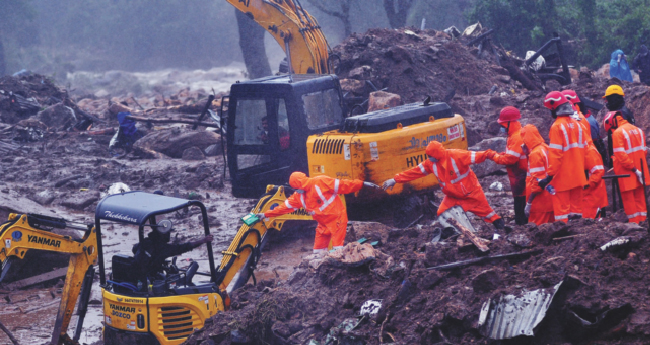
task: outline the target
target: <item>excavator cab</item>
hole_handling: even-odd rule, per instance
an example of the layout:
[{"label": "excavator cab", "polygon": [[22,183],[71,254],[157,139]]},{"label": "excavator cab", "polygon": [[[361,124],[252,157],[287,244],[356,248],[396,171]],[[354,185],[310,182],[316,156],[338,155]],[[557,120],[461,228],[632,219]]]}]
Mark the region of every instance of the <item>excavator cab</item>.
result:
[{"label": "excavator cab", "polygon": [[232,180],[232,194],[237,197],[256,198],[265,193],[267,185],[280,185],[286,182],[290,174],[295,171],[307,172],[307,139],[310,135],[338,129],[342,126],[346,112],[338,78],[334,75],[296,74],[292,75],[274,76],[236,83],[231,86],[227,115],[227,141],[228,163]]},{"label": "excavator cab", "polygon": [[[104,343],[108,345],[127,344],[180,344],[193,332],[204,325],[205,320],[219,311],[225,310],[226,296],[220,293],[217,281],[212,246],[207,244],[207,259],[209,266],[209,272],[198,271],[198,265],[195,261],[186,269],[179,269],[174,258],[166,266],[163,272],[153,275],[143,271],[136,255],[115,254],[109,259],[112,263],[112,273],[107,280],[106,269],[101,242],[102,226],[108,222],[132,225],[138,232],[139,243],[145,240],[145,229],[163,228],[169,231],[172,225],[170,220],[164,219],[166,215],[188,207],[197,206],[201,211],[205,236],[210,234],[206,209],[202,202],[140,192],[129,192],[109,196],[103,199],[96,208],[95,221],[98,243],[98,263],[104,314]],[[197,282],[194,276],[203,276],[207,281]]]}]

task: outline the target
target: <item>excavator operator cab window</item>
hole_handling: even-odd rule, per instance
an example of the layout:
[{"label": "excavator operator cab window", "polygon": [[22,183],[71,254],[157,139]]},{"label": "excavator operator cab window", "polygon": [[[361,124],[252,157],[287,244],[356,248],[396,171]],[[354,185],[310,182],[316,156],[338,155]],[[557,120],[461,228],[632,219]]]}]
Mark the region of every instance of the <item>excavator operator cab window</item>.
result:
[{"label": "excavator operator cab window", "polygon": [[290,137],[289,124],[286,103],[284,99],[280,98],[237,98],[236,109],[234,140],[234,144],[238,146],[251,147],[262,147],[264,151],[270,154],[239,154],[237,157],[237,164],[239,169],[245,169],[251,167],[268,163],[271,161],[271,152],[284,151],[290,149]]},{"label": "excavator operator cab window", "polygon": [[306,115],[308,128],[311,130],[317,130],[341,124],[344,116],[339,96],[339,91],[336,89],[328,89],[321,91],[315,92],[302,95],[302,99],[304,108],[304,112]]}]

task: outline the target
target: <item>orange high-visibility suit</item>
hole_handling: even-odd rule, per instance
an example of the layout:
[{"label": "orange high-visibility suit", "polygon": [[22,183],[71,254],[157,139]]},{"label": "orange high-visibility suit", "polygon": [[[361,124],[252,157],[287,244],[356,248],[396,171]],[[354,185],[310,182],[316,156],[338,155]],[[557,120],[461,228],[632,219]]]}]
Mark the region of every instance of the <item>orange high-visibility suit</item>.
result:
[{"label": "orange high-visibility suit", "polygon": [[588,181],[589,185],[582,193],[583,197],[582,202],[582,217],[594,219],[600,209],[608,206],[606,185],[602,178],[605,172],[602,158],[595,145],[591,136],[591,128],[588,121],[576,106],[576,108],[579,118],[578,122],[586,134],[587,146],[585,149],[585,170],[589,177]]},{"label": "orange high-visibility suit", "polygon": [[582,126],[568,116],[558,116],[549,132],[549,166],[546,174],[554,177],[550,184],[555,188],[556,193],[553,197],[554,215],[556,221],[568,222],[569,214],[581,216],[582,191],[587,182],[584,172],[585,150],[589,134],[584,131]]},{"label": "orange high-visibility suit", "polygon": [[604,209],[608,204],[607,192],[605,182],[602,178],[605,173],[605,171],[601,155],[595,147],[596,146],[591,146],[586,149],[585,167],[588,171],[589,177],[589,187],[583,191],[582,214],[583,218],[596,218],[600,209]]},{"label": "orange high-visibility suit", "polygon": [[548,192],[539,186],[538,181],[547,177],[548,163],[548,145],[544,143],[543,139],[534,125],[526,125],[521,131],[521,136],[524,143],[529,150],[528,159],[528,175],[526,181],[526,196],[528,201],[532,193],[537,193],[531,204],[529,222],[539,225],[555,221],[554,216],[552,197]]},{"label": "orange high-visibility suit", "polygon": [[318,223],[313,251],[326,250],[331,239],[333,248],[343,247],[348,221],[347,211],[337,194],[347,194],[359,191],[363,186],[363,180],[341,180],[322,175],[309,179],[304,173],[296,172],[290,176],[290,185],[298,190],[273,210],[264,213],[264,218],[271,218],[287,214],[302,208],[314,218]]},{"label": "orange high-visibility suit", "polygon": [[645,172],[645,176],[646,184],[650,183],[650,177],[646,160],[646,148],[645,137],[643,131],[637,127],[629,123],[620,116],[618,118],[618,128],[612,133],[613,151],[613,163],[615,174],[629,174],[630,177],[618,179],[624,208],[629,221],[637,223],[645,220],[647,216],[646,205],[643,186],[639,181],[633,169]]},{"label": "orange high-visibility suit", "polygon": [[478,152],[454,149],[445,149],[441,143],[433,141],[427,146],[426,154],[437,159],[436,164],[428,159],[409,170],[396,174],[394,178],[397,183],[405,183],[433,173],[437,178],[445,196],[438,210],[438,215],[450,208],[459,205],[465,210],[473,213],[491,223],[500,218],[488,203],[481,186],[475,174],[470,168],[470,164],[482,163],[495,152],[486,151]]},{"label": "orange high-visibility suit", "polygon": [[[506,144],[506,151],[501,153],[497,153],[492,159],[495,163],[506,166],[512,193],[517,204],[517,197],[525,197],[526,193],[527,157],[523,152],[521,147],[523,143],[520,132],[521,126],[520,121],[509,122],[507,143]],[[517,224],[525,224],[525,219],[517,219]],[[523,213],[523,209],[525,205],[525,200],[522,200],[521,213]],[[517,215],[517,208],[515,214]]]}]

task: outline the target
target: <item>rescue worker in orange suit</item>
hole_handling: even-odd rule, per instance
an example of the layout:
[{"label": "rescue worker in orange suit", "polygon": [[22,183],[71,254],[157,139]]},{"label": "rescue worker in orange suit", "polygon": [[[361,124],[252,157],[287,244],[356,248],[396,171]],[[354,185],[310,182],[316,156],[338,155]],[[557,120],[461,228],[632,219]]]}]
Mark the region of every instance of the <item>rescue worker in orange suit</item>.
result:
[{"label": "rescue worker in orange suit", "polygon": [[552,196],[555,220],[567,222],[569,217],[581,217],[582,191],[587,182],[584,172],[585,162],[585,150],[587,146],[587,135],[580,124],[571,118],[574,112],[573,106],[563,94],[556,90],[546,95],[544,105],[551,110],[551,114],[555,121],[549,130],[549,166],[547,172],[548,177],[539,181],[539,186],[544,189],[550,182],[556,193]]},{"label": "rescue worker in orange suit", "polygon": [[642,130],[628,122],[620,111],[610,111],[605,117],[603,121],[604,127],[606,131],[611,132],[613,151],[613,167],[615,174],[629,174],[630,177],[618,179],[624,209],[629,222],[638,223],[647,219],[647,214],[646,203],[644,193],[643,176],[642,171],[645,171],[645,179],[646,183],[650,182],[650,177],[646,160],[646,144],[644,134]]},{"label": "rescue worker in orange suit", "polygon": [[604,218],[605,208],[608,204],[607,194],[605,182],[601,179],[605,172],[603,161],[601,155],[592,138],[592,129],[590,123],[585,117],[582,112],[583,107],[579,106],[581,102],[577,94],[572,90],[565,90],[561,93],[571,102],[574,107],[574,113],[576,121],[581,125],[584,133],[590,133],[586,135],[588,145],[585,151],[585,175],[588,180],[588,184],[583,191],[582,210],[582,218],[588,218],[595,219],[601,211]]},{"label": "rescue worker in orange suit", "polygon": [[397,174],[383,183],[383,190],[392,189],[395,184],[409,182],[433,173],[437,178],[445,196],[437,212],[438,216],[448,209],[457,205],[461,206],[463,210],[471,212],[494,225],[496,229],[493,238],[498,239],[500,230],[504,229],[505,224],[502,218],[498,216],[488,203],[481,186],[475,174],[470,168],[470,164],[482,163],[489,158],[493,158],[496,153],[491,150],[477,152],[455,149],[445,149],[441,142],[431,141],[425,151],[429,158],[415,167]]},{"label": "rescue worker in orange suit", "polygon": [[522,149],[527,156],[528,168],[528,175],[526,179],[526,192],[527,202],[525,208],[525,212],[528,217],[528,221],[537,225],[554,222],[553,202],[551,194],[539,186],[538,181],[546,178],[548,169],[548,146],[544,141],[536,127],[530,124],[525,126],[521,129],[521,137],[523,142]]},{"label": "rescue worker in orange suit", "polygon": [[501,132],[507,134],[506,152],[497,153],[492,159],[495,163],[506,166],[512,193],[514,200],[515,222],[518,225],[525,225],[528,221],[524,211],[526,203],[526,185],[527,163],[527,157],[523,154],[522,147],[523,142],[520,134],[521,126],[519,121],[521,114],[519,110],[512,106],[506,106],[500,112],[499,118],[497,121],[501,126]]},{"label": "rescue worker in orange suit", "polygon": [[283,203],[268,212],[257,214],[260,219],[277,217],[297,210],[302,208],[318,222],[313,250],[316,253],[322,253],[327,251],[329,243],[332,242],[333,249],[339,249],[343,247],[345,238],[348,220],[346,208],[338,195],[343,194],[355,193],[365,186],[377,189],[382,188],[374,183],[357,180],[349,180],[337,179],[322,175],[311,179],[301,172],[295,172],[290,175],[289,184],[296,191]]}]

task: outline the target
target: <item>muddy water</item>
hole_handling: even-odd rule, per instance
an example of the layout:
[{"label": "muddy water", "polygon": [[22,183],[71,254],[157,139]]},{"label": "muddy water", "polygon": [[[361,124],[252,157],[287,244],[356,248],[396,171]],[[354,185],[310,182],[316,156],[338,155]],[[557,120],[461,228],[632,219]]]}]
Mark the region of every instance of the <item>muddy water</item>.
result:
[{"label": "muddy water", "polygon": [[[21,344],[37,344],[49,340],[60,299],[60,289],[52,288],[41,288],[18,291],[10,293],[12,304],[5,300],[0,300],[0,319],[14,334]],[[213,248],[217,266],[221,259],[220,252],[228,247],[240,224],[239,218],[249,212],[256,200],[236,199],[231,196],[228,184],[222,191],[199,190],[210,216],[214,217],[220,224],[211,226],[211,231],[214,236]],[[299,264],[303,257],[309,254],[313,240],[313,230],[304,232],[305,236],[286,236],[270,242],[262,258],[256,276],[258,280],[279,277],[286,280],[295,265]],[[103,250],[107,272],[111,273],[111,257],[116,254],[132,255],[131,248],[137,241],[137,228],[114,223],[107,223],[102,226]],[[168,217],[174,225],[173,241],[184,242],[202,238],[203,230],[198,208],[172,214]],[[102,323],[101,292],[97,274],[91,294],[89,307],[80,340],[81,343],[91,343],[100,339]],[[198,262],[200,271],[208,272],[207,248],[203,246],[179,257],[177,265],[182,268],[189,265],[190,259]],[[92,219],[90,214],[83,212],[73,212],[61,207],[51,207],[46,214],[86,223]],[[72,335],[78,317],[74,316],[67,332]],[[0,334],[0,344],[9,341],[5,334]],[[24,207],[33,207],[28,199],[23,202]],[[14,193],[12,187],[10,183],[10,193]],[[210,194],[210,198],[205,198],[206,194]]]}]

